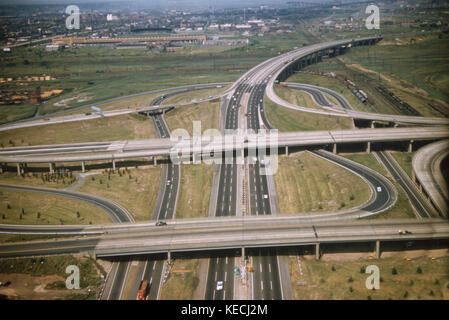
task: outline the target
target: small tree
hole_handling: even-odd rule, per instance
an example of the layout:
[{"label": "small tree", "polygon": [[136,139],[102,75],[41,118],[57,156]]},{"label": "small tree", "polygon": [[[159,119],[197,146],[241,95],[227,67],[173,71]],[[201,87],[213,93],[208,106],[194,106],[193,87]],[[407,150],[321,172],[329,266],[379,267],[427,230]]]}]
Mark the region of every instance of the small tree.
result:
[{"label": "small tree", "polygon": [[422,270],[420,266],[417,267],[417,272],[418,274],[422,274]]},{"label": "small tree", "polygon": [[336,271],[335,267],[332,265],[331,269],[333,272]]},{"label": "small tree", "polygon": [[37,212],[37,219],[40,219],[40,212]]},{"label": "small tree", "polygon": [[78,211],[76,212],[77,218],[80,218],[80,212]]},{"label": "small tree", "polygon": [[348,279],[348,282],[351,283],[353,282],[353,279],[351,275]]},{"label": "small tree", "polygon": [[367,271],[366,270],[365,266],[361,266],[363,267],[360,267],[360,273],[363,274]]},{"label": "small tree", "polygon": [[408,291],[405,291],[404,295],[402,296],[405,298],[409,297],[408,296]]},{"label": "small tree", "polygon": [[392,270],[392,275],[397,275],[397,271],[396,268],[393,267]]},{"label": "small tree", "polygon": [[8,202],[7,207],[7,209],[11,209],[11,206]]}]

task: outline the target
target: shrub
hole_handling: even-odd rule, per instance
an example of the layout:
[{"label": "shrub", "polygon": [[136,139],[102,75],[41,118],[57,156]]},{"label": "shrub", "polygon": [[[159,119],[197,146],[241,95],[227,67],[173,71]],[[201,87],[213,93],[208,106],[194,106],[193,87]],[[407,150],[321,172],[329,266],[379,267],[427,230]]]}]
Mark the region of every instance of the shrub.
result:
[{"label": "shrub", "polygon": [[396,268],[392,268],[392,275],[397,275],[398,272],[397,272]]}]

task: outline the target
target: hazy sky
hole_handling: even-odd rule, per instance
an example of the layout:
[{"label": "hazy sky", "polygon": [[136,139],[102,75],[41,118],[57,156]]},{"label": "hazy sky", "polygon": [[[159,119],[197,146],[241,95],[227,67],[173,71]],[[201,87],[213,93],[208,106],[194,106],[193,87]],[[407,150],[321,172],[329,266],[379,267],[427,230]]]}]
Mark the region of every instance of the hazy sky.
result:
[{"label": "hazy sky", "polygon": [[[226,6],[245,5],[249,6],[263,4],[284,3],[289,0],[216,0],[136,0],[107,0],[109,1],[101,0],[0,0],[0,4],[66,4],[89,3],[104,3],[111,2],[134,3],[142,3],[149,6],[153,5],[158,7],[171,6],[175,6],[179,7],[186,6],[216,6],[221,7]],[[308,0],[309,3],[317,0]]]}]

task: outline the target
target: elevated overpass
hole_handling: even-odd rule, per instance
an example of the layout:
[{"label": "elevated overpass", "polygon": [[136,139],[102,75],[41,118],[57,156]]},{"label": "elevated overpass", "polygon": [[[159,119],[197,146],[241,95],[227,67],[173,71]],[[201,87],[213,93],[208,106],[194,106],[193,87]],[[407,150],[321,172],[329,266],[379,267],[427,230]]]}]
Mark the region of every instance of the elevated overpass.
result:
[{"label": "elevated overpass", "polygon": [[196,159],[201,156],[211,159],[221,159],[222,155],[231,152],[236,152],[241,155],[244,150],[267,149],[274,149],[285,148],[287,153],[289,147],[331,146],[336,153],[338,145],[366,143],[367,152],[369,151],[372,143],[405,142],[411,146],[416,141],[432,141],[449,138],[449,130],[444,127],[414,127],[413,129],[407,128],[373,128],[350,130],[317,131],[276,133],[272,135],[258,134],[253,134],[214,136],[208,136],[188,138],[158,139],[84,143],[5,148],[0,149],[0,163],[6,164],[11,163],[21,164],[28,163],[50,163],[50,172],[52,163],[96,161],[112,161],[115,169],[115,161],[128,159],[151,158],[156,162],[156,157],[192,157]]},{"label": "elevated overpass", "polygon": [[422,193],[430,200],[443,217],[448,217],[449,207],[449,191],[448,184],[442,172],[444,162],[449,156],[449,140],[443,140],[428,145],[418,150],[414,156],[412,162],[412,175],[414,182],[418,184]]},{"label": "elevated overpass", "polygon": [[[402,241],[444,239],[449,239],[449,225],[446,220],[438,219],[363,220],[340,222],[316,223],[310,224],[296,218],[275,217],[263,218],[235,217],[231,218],[213,218],[198,224],[188,224],[176,220],[163,227],[152,227],[145,231],[82,237],[47,241],[35,241],[27,243],[0,244],[0,257],[23,256],[66,253],[90,252],[97,257],[144,254],[167,252],[185,252],[201,250],[216,250],[261,247],[273,247],[311,245],[315,245],[319,253],[319,244],[334,243],[376,242],[376,248],[380,249],[380,241]],[[399,234],[399,229],[409,231],[411,234],[403,235]]]}]

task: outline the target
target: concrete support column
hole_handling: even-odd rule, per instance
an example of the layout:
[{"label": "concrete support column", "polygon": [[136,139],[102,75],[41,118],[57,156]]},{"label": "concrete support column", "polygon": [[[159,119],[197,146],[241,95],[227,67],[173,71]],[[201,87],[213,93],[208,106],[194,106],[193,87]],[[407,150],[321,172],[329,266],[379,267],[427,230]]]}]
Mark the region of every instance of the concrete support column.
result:
[{"label": "concrete support column", "polygon": [[20,176],[21,174],[20,164],[18,162],[17,164],[17,175]]},{"label": "concrete support column", "polygon": [[52,163],[49,163],[49,171],[51,174],[54,173],[54,167]]},{"label": "concrete support column", "polygon": [[287,145],[285,148],[285,152],[286,156],[289,156],[289,149]]},{"label": "concrete support column", "polygon": [[410,140],[408,147],[408,152],[412,152],[413,150],[413,146],[414,140]]},{"label": "concrete support column", "polygon": [[376,242],[376,259],[380,259],[381,252],[380,251],[380,242],[378,239]]},{"label": "concrete support column", "polygon": [[245,253],[245,247],[242,247],[242,261],[245,261],[246,254]]},{"label": "concrete support column", "polygon": [[156,156],[153,156],[153,165],[156,166],[157,164],[157,160]]},{"label": "concrete support column", "polygon": [[171,262],[171,253],[169,250],[167,253],[167,260],[170,265]]},{"label": "concrete support column", "polygon": [[85,171],[85,163],[83,160],[81,163],[82,171],[83,174]]},{"label": "concrete support column", "polygon": [[315,245],[315,259],[318,260],[320,259],[320,245],[321,244],[317,243]]},{"label": "concrete support column", "polygon": [[371,142],[367,142],[367,144],[366,153],[370,153],[371,149]]},{"label": "concrete support column", "polygon": [[335,142],[333,145],[333,153],[336,154],[337,154],[337,145]]},{"label": "concrete support column", "polygon": [[370,127],[373,128],[375,128],[375,122],[373,121],[371,121]]},{"label": "concrete support column", "polygon": [[116,170],[116,164],[115,160],[112,160],[112,166],[113,170]]},{"label": "concrete support column", "polygon": [[201,163],[201,154],[197,153],[193,153],[192,156],[193,164],[197,164]]}]

